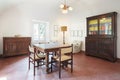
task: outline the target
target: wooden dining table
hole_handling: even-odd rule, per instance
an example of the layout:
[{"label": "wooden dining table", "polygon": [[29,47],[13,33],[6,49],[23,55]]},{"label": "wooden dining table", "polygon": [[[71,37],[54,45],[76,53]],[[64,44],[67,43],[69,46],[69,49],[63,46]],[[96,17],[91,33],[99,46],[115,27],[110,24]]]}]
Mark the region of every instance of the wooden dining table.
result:
[{"label": "wooden dining table", "polygon": [[49,73],[50,71],[50,66],[49,65],[51,62],[49,58],[49,56],[50,54],[58,51],[59,49],[60,48],[70,46],[72,44],[63,44],[56,42],[49,42],[51,43],[38,44],[33,44],[33,45],[36,49],[37,50],[41,52],[47,53],[46,54],[46,58],[45,56],[46,64],[46,72]]}]

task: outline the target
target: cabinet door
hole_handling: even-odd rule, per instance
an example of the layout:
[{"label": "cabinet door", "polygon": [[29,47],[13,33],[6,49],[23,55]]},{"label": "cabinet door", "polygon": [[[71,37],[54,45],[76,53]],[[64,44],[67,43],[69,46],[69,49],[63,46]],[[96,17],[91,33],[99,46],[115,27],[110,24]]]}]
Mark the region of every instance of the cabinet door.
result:
[{"label": "cabinet door", "polygon": [[116,26],[117,20],[117,16],[116,18],[117,14],[116,12],[111,12],[113,13],[110,13],[99,16],[99,35],[102,36],[100,35],[111,36],[116,36],[117,32],[116,34],[116,30],[117,24]]},{"label": "cabinet door", "polygon": [[16,47],[16,42],[14,41],[5,40],[5,44],[3,45],[5,45],[4,52],[5,54],[3,55],[8,55],[9,56],[13,54],[16,54],[17,50],[16,52],[17,45]]},{"label": "cabinet door", "polygon": [[102,35],[112,35],[113,33],[112,34],[113,29],[112,24],[112,17],[102,17],[104,18],[100,18],[99,21],[99,34]]},{"label": "cabinet door", "polygon": [[87,19],[87,29],[88,35],[97,35],[98,33],[98,19]]},{"label": "cabinet door", "polygon": [[86,38],[86,55],[90,55],[97,56],[98,54],[98,43],[97,39],[91,38]]},{"label": "cabinet door", "polygon": [[17,45],[17,49],[18,53],[16,54],[25,54],[26,53],[27,55],[28,51],[28,47],[30,43],[30,38],[20,38],[22,39],[18,39],[16,45]]},{"label": "cabinet door", "polygon": [[116,53],[115,50],[116,52],[115,48],[116,50],[115,44],[115,40],[111,38],[105,38],[103,39],[99,39],[99,55],[100,57],[111,61],[115,61],[116,59]]}]

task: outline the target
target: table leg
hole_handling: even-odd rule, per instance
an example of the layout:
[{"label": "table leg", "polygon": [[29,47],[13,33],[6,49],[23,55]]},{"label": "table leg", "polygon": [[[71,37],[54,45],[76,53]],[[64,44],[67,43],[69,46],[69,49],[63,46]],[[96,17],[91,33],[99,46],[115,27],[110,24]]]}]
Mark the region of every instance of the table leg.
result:
[{"label": "table leg", "polygon": [[49,70],[49,53],[46,53],[46,71],[48,74]]}]

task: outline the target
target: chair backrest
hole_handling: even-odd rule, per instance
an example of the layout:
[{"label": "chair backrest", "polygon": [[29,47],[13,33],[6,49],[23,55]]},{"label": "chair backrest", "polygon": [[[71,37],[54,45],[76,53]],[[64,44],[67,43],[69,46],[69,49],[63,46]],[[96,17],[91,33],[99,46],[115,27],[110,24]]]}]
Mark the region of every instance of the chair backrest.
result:
[{"label": "chair backrest", "polygon": [[60,50],[59,51],[61,56],[66,54],[70,54],[70,56],[73,52],[73,43],[72,45],[60,48]]},{"label": "chair backrest", "polygon": [[67,46],[69,47],[65,47],[60,49],[61,55],[65,55],[65,54],[73,52],[72,51],[72,46]]},{"label": "chair backrest", "polygon": [[29,52],[35,53],[34,52],[34,47],[29,45]]},{"label": "chair backrest", "polygon": [[67,57],[68,58],[67,56],[69,56],[69,60],[70,58],[73,59],[73,43],[72,45],[64,47],[58,48],[60,49],[56,52],[57,53],[52,56],[57,60],[61,61],[61,56],[62,58],[62,59]]},{"label": "chair backrest", "polygon": [[36,48],[32,47],[34,46],[29,45],[29,57],[33,58],[35,61],[37,55],[38,58],[39,57],[36,51]]}]

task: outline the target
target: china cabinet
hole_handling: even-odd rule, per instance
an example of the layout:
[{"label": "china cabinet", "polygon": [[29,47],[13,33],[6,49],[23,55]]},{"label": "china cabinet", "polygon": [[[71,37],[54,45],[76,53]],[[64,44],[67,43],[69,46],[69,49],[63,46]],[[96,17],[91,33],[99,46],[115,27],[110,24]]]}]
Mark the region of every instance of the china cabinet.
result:
[{"label": "china cabinet", "polygon": [[106,59],[110,61],[116,61],[117,57],[116,52],[117,47],[116,49],[117,37],[117,12],[110,12],[112,13],[108,13],[94,16],[90,17],[89,17],[85,20],[87,20],[87,30],[86,45],[86,55],[89,55],[101,58]]}]

